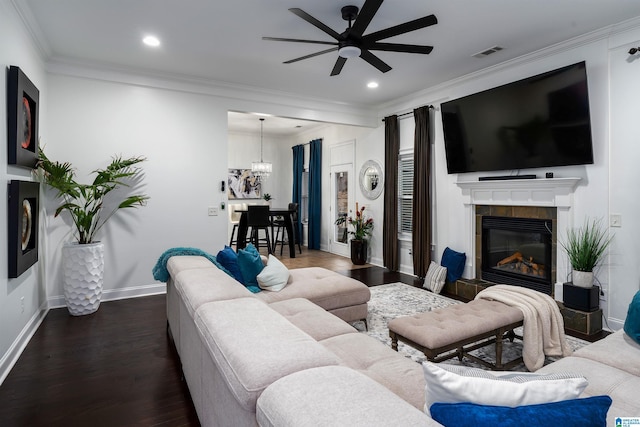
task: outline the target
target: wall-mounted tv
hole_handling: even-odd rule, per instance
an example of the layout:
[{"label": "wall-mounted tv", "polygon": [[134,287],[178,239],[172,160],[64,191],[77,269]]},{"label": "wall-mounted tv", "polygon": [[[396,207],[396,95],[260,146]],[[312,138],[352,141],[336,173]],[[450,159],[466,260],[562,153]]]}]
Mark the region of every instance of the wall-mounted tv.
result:
[{"label": "wall-mounted tv", "polygon": [[521,169],[588,164],[593,164],[593,157],[587,81],[585,61],[444,103],[441,108],[448,173],[515,170]]}]

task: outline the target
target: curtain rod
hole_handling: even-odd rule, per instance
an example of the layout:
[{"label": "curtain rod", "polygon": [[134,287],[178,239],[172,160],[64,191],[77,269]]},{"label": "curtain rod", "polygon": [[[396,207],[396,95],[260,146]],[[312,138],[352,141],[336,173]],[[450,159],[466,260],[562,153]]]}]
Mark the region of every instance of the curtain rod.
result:
[{"label": "curtain rod", "polygon": [[[398,116],[398,118],[410,115],[413,115],[413,111],[411,111],[404,113],[396,115]],[[427,105],[426,107],[430,109],[434,109],[434,106],[432,105]],[[384,119],[383,117],[382,122],[385,122],[385,118]]]}]

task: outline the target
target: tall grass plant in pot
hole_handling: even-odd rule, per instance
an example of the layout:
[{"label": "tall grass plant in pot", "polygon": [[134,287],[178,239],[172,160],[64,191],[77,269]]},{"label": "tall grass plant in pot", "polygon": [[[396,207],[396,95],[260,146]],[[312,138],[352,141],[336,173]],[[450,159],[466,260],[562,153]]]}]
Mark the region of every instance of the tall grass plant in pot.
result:
[{"label": "tall grass plant in pot", "polygon": [[[113,191],[142,179],[142,170],[137,166],[146,158],[136,157],[125,159],[121,157],[113,157],[111,162],[106,168],[93,171],[96,176],[91,184],[81,184],[76,181],[75,171],[70,163],[50,160],[40,148],[38,158],[37,169],[41,180],[57,192],[56,197],[63,201],[55,210],[54,217],[58,216],[64,212],[68,213],[73,223],[75,241],[66,243],[62,249],[63,281],[65,300],[70,314],[75,316],[91,314],[99,308],[102,293],[104,270],[104,244],[95,240],[98,232],[119,209],[140,207],[146,203],[148,196],[141,194],[120,196],[121,200],[109,200],[105,204],[105,198]],[[111,195],[118,199],[117,193]]]},{"label": "tall grass plant in pot", "polygon": [[613,237],[603,225],[601,219],[586,219],[584,225],[580,227],[567,230],[566,239],[560,243],[567,253],[572,269],[572,283],[576,286],[587,288],[593,287],[594,269],[600,264],[610,244]]}]

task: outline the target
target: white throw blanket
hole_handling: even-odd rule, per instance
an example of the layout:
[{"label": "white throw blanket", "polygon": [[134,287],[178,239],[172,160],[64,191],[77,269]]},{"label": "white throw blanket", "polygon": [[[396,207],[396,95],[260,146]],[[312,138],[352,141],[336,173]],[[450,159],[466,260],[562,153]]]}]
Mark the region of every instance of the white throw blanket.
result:
[{"label": "white throw blanket", "polygon": [[569,356],[572,352],[566,340],[563,319],[556,302],[549,296],[533,290],[516,286],[506,285],[494,285],[478,293],[475,299],[482,299],[498,301],[521,310],[524,316],[523,327],[523,361],[529,371],[535,371],[544,365],[545,356]]}]

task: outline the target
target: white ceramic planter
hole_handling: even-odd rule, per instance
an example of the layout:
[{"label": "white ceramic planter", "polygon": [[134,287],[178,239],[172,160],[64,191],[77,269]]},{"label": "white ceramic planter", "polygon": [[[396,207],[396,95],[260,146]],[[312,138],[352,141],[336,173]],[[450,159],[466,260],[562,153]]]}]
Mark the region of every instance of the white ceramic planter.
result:
[{"label": "white ceramic planter", "polygon": [[70,314],[76,316],[91,314],[98,310],[102,296],[104,265],[104,245],[100,242],[89,244],[67,243],[62,247],[62,268],[65,300]]},{"label": "white ceramic planter", "polygon": [[589,272],[583,271],[573,270],[572,275],[572,281],[573,285],[584,288],[591,288],[593,285],[593,272]]}]

